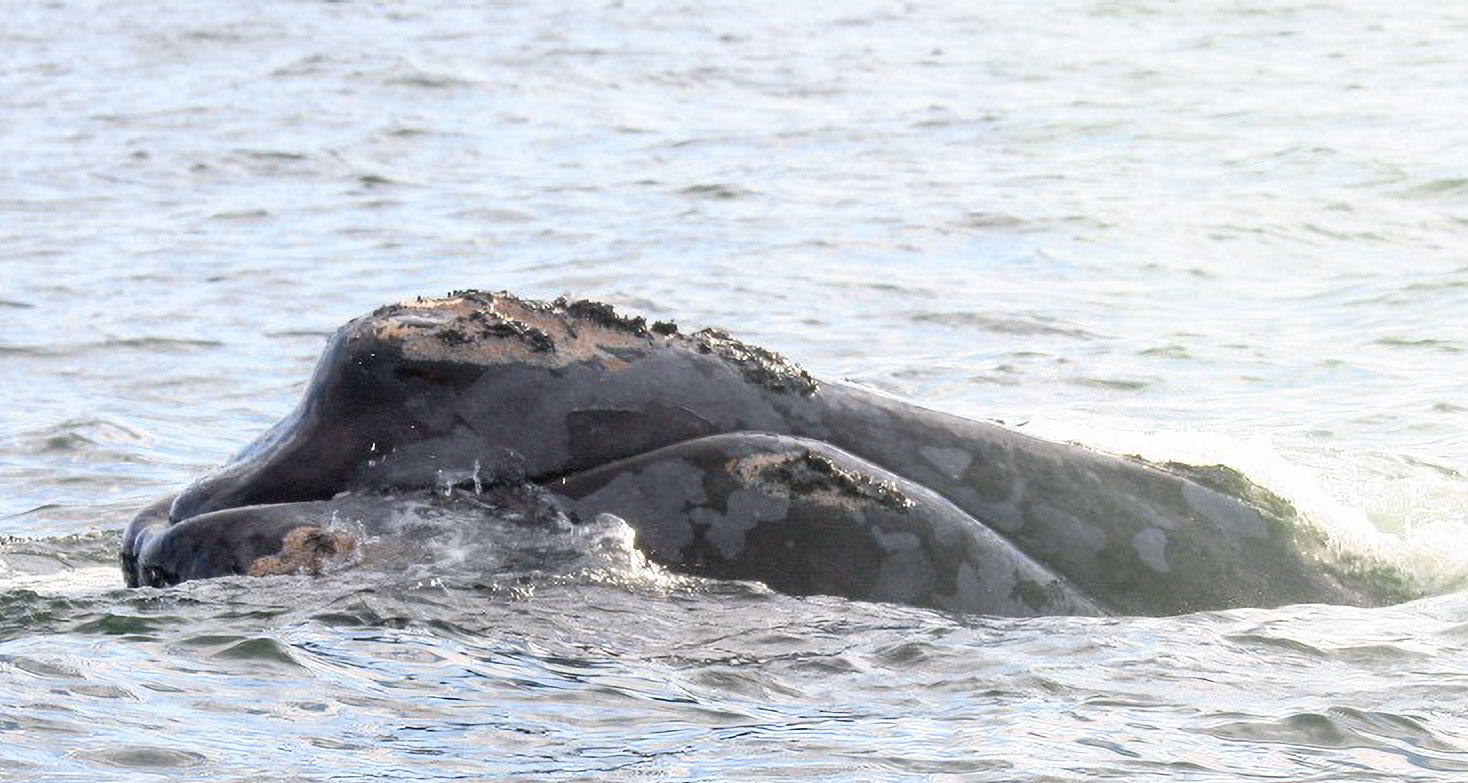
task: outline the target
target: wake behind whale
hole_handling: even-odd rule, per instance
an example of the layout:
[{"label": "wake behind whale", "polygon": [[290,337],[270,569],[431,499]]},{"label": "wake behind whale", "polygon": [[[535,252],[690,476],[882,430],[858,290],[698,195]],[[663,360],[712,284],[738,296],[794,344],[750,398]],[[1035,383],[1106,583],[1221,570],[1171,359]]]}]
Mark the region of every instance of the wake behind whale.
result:
[{"label": "wake behind whale", "polygon": [[384,525],[383,510],[429,488],[456,486],[490,515],[548,529],[614,517],[630,526],[645,557],[674,571],[700,576],[754,580],[793,594],[827,594],[988,614],[1157,614],[1305,602],[1377,605],[1413,598],[1417,593],[1396,569],[1340,547],[1284,501],[1226,467],[1155,464],[1030,437],[998,426],[935,412],[847,385],[820,382],[784,358],[713,330],[682,335],[674,325],[619,316],[607,305],[582,301],[533,302],[502,293],[463,292],[387,306],[345,325],[330,342],[297,409],[221,469],[138,513],[123,536],[122,561],[127,584],[159,586],[218,575],[329,571],[329,563],[363,557],[359,544],[404,532]]}]

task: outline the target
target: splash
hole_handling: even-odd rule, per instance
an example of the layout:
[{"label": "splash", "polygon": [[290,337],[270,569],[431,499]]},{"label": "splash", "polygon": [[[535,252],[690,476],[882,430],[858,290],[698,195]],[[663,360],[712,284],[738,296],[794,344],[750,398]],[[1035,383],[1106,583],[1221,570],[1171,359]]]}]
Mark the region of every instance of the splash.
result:
[{"label": "splash", "polygon": [[1417,594],[1438,594],[1468,588],[1468,476],[1456,469],[1401,455],[1281,446],[1270,436],[1242,437],[1219,433],[1178,430],[1131,431],[1098,425],[1095,420],[1033,419],[1022,430],[1046,438],[1079,443],[1112,453],[1134,455],[1156,464],[1179,463],[1196,467],[1225,466],[1290,505],[1303,523],[1325,536],[1349,568],[1370,569],[1384,565],[1410,582],[1407,588]]},{"label": "splash", "polygon": [[636,531],[624,520],[608,513],[589,520],[579,520],[558,497],[531,483],[491,483],[468,487],[457,483],[421,492],[387,496],[371,494],[339,497],[331,526],[356,538],[361,543],[353,553],[351,570],[389,576],[388,582],[405,587],[441,587],[474,584],[499,589],[511,585],[524,592],[539,584],[596,583],[663,588],[684,582],[648,561],[636,547]]}]

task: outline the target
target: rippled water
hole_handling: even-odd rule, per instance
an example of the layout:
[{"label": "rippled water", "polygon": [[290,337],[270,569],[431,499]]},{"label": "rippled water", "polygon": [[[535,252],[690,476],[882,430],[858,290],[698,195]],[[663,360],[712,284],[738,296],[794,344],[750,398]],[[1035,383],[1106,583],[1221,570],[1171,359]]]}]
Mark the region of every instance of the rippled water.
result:
[{"label": "rippled water", "polygon": [[[1445,780],[1468,778],[1468,548],[1468,336],[1466,11],[1444,4],[1088,2],[756,4],[8,2],[0,36],[0,535],[0,690],[0,779],[510,779]],[[846,377],[951,410],[1125,453],[1229,464],[1266,483],[1338,533],[1397,556],[1445,595],[1388,609],[1297,607],[1163,618],[1000,620],[771,593],[756,586],[670,579],[614,546],[604,563],[503,574],[457,569],[201,583],[167,591],[123,591],[113,563],[119,528],[136,508],[213,467],[290,409],[325,336],[341,322],[393,299],[473,286],[547,297],[569,291],[694,326],[717,325],[794,357],[824,377]]]}]

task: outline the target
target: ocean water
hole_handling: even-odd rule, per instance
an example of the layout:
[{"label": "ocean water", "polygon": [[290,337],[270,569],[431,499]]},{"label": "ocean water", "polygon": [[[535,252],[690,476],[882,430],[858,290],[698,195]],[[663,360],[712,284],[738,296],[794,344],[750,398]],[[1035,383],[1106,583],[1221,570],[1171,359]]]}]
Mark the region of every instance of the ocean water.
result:
[{"label": "ocean water", "polygon": [[[766,3],[111,2],[4,3],[0,37],[0,719],[0,780],[618,780],[1468,780],[1468,133],[1468,11],[1450,4],[1095,1]],[[951,411],[1121,453],[1234,467],[1287,498],[1336,537],[1402,562],[1432,597],[1380,610],[1306,605],[1156,618],[1010,620],[771,592],[757,585],[677,578],[642,562],[622,529],[590,529],[570,557],[527,566],[486,542],[393,572],[218,580],[163,591],[123,589],[114,561],[121,527],[137,508],[216,467],[291,408],[327,335],[344,321],[392,300],[468,287],[597,298],[650,317],[724,328],[811,368]]]}]

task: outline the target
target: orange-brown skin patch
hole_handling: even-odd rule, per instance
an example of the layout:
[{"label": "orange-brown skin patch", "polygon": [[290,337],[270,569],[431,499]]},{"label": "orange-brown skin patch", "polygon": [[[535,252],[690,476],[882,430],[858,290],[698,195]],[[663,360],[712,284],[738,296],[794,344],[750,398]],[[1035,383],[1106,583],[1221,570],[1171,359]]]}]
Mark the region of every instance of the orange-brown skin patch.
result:
[{"label": "orange-brown skin patch", "polygon": [[620,348],[649,349],[665,341],[668,336],[649,331],[639,323],[635,329],[582,316],[574,309],[579,303],[530,303],[505,294],[475,293],[435,299],[423,298],[402,302],[357,327],[378,341],[399,346],[406,355],[421,359],[479,363],[485,365],[519,363],[534,366],[557,367],[597,357],[614,367],[624,364],[611,353]]},{"label": "orange-brown skin patch", "polygon": [[291,531],[285,538],[280,553],[256,559],[247,571],[250,576],[263,576],[297,574],[303,573],[318,577],[330,560],[339,559],[356,551],[357,541],[345,532],[314,527],[302,527]]}]

